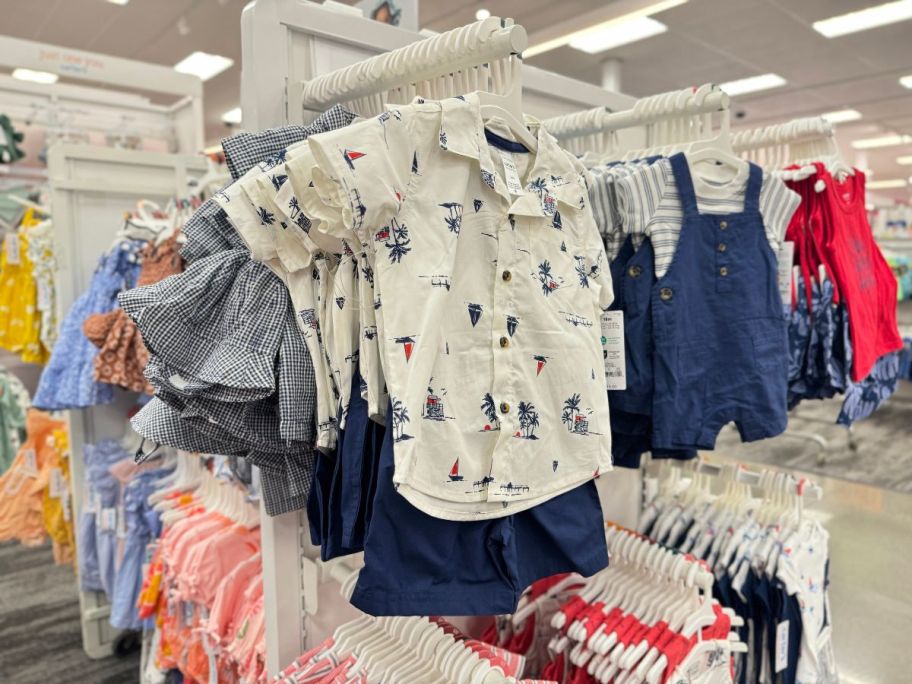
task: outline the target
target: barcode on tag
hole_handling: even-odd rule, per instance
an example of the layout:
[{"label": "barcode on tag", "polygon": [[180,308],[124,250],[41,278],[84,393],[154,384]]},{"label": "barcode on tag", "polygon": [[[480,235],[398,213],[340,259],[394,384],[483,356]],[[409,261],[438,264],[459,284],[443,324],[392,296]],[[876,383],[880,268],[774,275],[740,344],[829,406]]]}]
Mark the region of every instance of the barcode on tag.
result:
[{"label": "barcode on tag", "polygon": [[8,233],[5,238],[5,245],[7,261],[8,264],[15,265],[20,264],[20,243],[18,234],[14,233]]},{"label": "barcode on tag", "polygon": [[784,303],[790,303],[792,290],[791,286],[792,280],[792,269],[794,257],[794,242],[788,241],[781,242],[778,258],[778,284],[781,297]]},{"label": "barcode on tag", "polygon": [[775,673],[785,670],[788,664],[789,648],[789,620],[785,620],[777,624],[776,633],[775,656]]},{"label": "barcode on tag", "polygon": [[600,318],[601,324],[601,335],[606,383],[608,390],[626,390],[626,364],[624,342],[624,320],[622,311],[608,311],[602,313]]},{"label": "barcode on tag", "polygon": [[24,474],[30,477],[37,477],[38,473],[37,458],[35,450],[30,448],[25,450],[23,454],[23,469]]},{"label": "barcode on tag", "polygon": [[61,469],[55,467],[50,471],[49,486],[49,496],[52,498],[61,498],[66,490],[66,484]]},{"label": "barcode on tag", "polygon": [[505,178],[508,190],[512,195],[519,195],[523,194],[523,190],[522,185],[517,168],[514,161],[512,153],[502,150],[500,152],[502,158],[505,174]]}]

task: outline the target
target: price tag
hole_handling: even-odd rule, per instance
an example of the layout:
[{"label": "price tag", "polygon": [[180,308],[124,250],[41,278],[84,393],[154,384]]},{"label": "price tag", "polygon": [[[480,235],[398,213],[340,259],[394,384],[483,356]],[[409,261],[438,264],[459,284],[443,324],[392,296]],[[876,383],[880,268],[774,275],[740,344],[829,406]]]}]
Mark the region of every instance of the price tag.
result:
[{"label": "price tag", "polygon": [[609,311],[601,313],[601,337],[607,390],[626,390],[626,364],[624,342],[624,320],[622,311]]},{"label": "price tag", "polygon": [[778,258],[778,282],[779,290],[783,303],[790,303],[792,290],[791,286],[792,280],[792,269],[794,257],[794,242],[788,241],[781,242]]},{"label": "price tag", "polygon": [[37,307],[39,311],[47,311],[51,309],[50,285],[43,281],[36,281],[37,295]]},{"label": "price tag", "polygon": [[18,233],[7,233],[5,240],[5,244],[7,263],[13,265],[17,265],[21,263],[20,254],[20,243]]},{"label": "price tag", "polygon": [[25,449],[23,456],[24,457],[22,470],[25,475],[35,478],[38,474],[37,457],[34,449]]},{"label": "price tag", "polygon": [[71,502],[71,497],[68,489],[64,489],[61,503],[64,521],[68,522],[72,519]]},{"label": "price tag", "polygon": [[49,483],[49,497],[57,499],[62,498],[67,488],[61,469],[56,467],[51,469]]},{"label": "price tag", "polygon": [[510,193],[514,195],[519,195],[523,194],[523,189],[517,168],[514,161],[512,153],[508,152],[504,150],[500,150],[504,168],[506,184]]},{"label": "price tag", "polygon": [[127,535],[126,526],[126,518],[123,506],[122,505],[117,507],[116,512],[116,524],[115,528],[116,536],[121,539],[125,539]]},{"label": "price tag", "polygon": [[775,673],[780,672],[786,668],[788,664],[789,646],[789,620],[785,620],[777,624],[776,633],[775,656]]},{"label": "price tag", "polygon": [[116,529],[117,521],[117,508],[102,508],[101,511],[99,524],[102,531],[113,531]]}]

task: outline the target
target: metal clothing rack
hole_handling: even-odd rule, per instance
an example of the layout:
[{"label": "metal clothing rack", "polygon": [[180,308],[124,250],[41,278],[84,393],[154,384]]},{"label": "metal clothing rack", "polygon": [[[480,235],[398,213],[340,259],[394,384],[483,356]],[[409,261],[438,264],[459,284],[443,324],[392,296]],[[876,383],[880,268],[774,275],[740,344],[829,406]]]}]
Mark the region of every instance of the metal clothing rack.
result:
[{"label": "metal clothing rack", "polygon": [[[340,68],[427,38],[423,35],[356,16],[349,9],[343,14],[331,6],[296,0],[255,0],[246,7],[242,16],[242,70],[241,93],[244,126],[248,131],[308,122],[319,113],[304,107],[305,86],[316,78]],[[263,546],[264,599],[266,606],[266,647],[267,671],[273,676],[321,636],[314,619],[325,617],[323,610],[317,616],[315,606],[328,605],[331,597],[323,595],[324,583],[340,570],[327,570],[318,562],[319,552],[310,543],[306,517],[302,511],[271,518],[264,514],[261,526]],[[636,99],[523,64],[522,69],[523,111],[543,119],[594,105],[619,110],[632,107]],[[635,520],[639,506],[639,497],[631,497],[626,517]],[[307,99],[308,107],[320,106],[329,100]],[[614,472],[601,478],[607,487]],[[360,566],[359,557],[347,561]]]},{"label": "metal clothing rack", "polygon": [[[55,257],[58,267],[55,278],[59,322],[76,299],[87,287],[97,264],[100,250],[110,245],[121,225],[124,213],[142,199],[165,202],[171,197],[188,195],[190,180],[206,173],[207,166],[203,156],[170,154],[122,150],[87,145],[58,143],[49,150],[48,161]],[[113,404],[64,412],[68,426],[71,456],[72,513],[78,543],[80,545],[78,520],[83,508],[84,446],[106,438],[120,439],[124,436],[128,411],[135,403],[136,395],[116,389]],[[83,647],[90,658],[102,658],[111,655],[118,633],[109,623],[110,607],[103,592],[80,592],[79,597]]]}]

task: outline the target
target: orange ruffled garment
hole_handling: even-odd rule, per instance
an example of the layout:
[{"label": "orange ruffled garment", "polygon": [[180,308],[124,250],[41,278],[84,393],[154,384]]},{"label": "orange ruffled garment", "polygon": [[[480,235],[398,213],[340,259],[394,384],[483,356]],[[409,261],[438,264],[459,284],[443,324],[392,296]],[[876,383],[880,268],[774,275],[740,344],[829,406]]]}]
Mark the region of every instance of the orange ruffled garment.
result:
[{"label": "orange ruffled garment", "polygon": [[[91,315],[84,321],[83,331],[87,338],[100,349],[95,359],[94,379],[99,382],[120,386],[131,391],[153,393],[153,389],[142,374],[149,358],[149,353],[135,324],[122,309],[118,308],[110,312]],[[158,246],[150,242],[141,253],[142,264],[137,283],[138,287],[155,283],[165,278],[183,272],[183,262],[179,253],[179,245],[176,234]]]},{"label": "orange ruffled garment", "polygon": [[48,487],[52,469],[57,462],[54,432],[65,430],[65,424],[36,409],[29,409],[26,421],[27,437],[8,471],[0,477],[0,542],[16,540],[27,546],[38,546],[45,542],[46,536],[44,513],[44,491]]}]

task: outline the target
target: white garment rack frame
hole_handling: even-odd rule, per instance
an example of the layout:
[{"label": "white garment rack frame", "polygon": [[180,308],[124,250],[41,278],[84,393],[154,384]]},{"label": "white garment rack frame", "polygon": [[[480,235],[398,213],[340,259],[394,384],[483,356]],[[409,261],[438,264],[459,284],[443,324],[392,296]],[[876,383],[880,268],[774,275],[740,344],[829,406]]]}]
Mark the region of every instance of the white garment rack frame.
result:
[{"label": "white garment rack frame", "polygon": [[[172,196],[187,197],[190,191],[189,181],[203,175],[207,168],[205,158],[197,155],[181,155],[125,150],[70,143],[58,143],[49,149],[48,160],[54,233],[54,250],[58,267],[55,277],[58,318],[60,323],[79,295],[86,291],[102,251],[109,248],[122,224],[124,213],[134,207],[139,199],[148,199],[164,205]],[[135,402],[136,394],[115,389],[115,401],[111,404],[64,412],[69,429],[73,524],[80,544],[78,524],[83,507],[84,447],[106,438],[121,439],[125,433],[127,411]],[[84,592],[80,590],[79,596],[83,649],[93,659],[111,655],[118,633],[109,623],[110,607],[103,592]]]},{"label": "white garment rack frame", "polygon": [[[421,39],[421,35],[303,0],[256,0],[247,5],[242,16],[242,71],[241,94],[244,128],[251,131],[311,121],[318,113],[305,112],[299,103],[300,83],[380,53],[402,47]],[[263,514],[262,530],[267,670],[273,676],[306,649],[308,629],[315,632],[316,602],[328,600],[318,593],[322,579],[332,574],[314,561],[320,554],[310,543],[307,522],[303,511],[270,518]],[[631,108],[636,99],[524,64],[522,74],[524,111],[542,119],[596,106],[618,111]],[[610,517],[634,527],[640,506],[641,479],[638,471],[616,472],[601,478],[603,487],[630,493],[629,501],[620,501],[624,496],[605,497],[602,505],[611,507]],[[343,621],[358,614],[351,607],[333,606]],[[355,557],[345,560],[356,568],[361,562]],[[631,130],[629,136],[643,136],[641,131]]]}]

